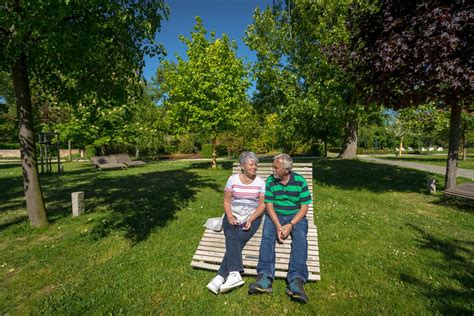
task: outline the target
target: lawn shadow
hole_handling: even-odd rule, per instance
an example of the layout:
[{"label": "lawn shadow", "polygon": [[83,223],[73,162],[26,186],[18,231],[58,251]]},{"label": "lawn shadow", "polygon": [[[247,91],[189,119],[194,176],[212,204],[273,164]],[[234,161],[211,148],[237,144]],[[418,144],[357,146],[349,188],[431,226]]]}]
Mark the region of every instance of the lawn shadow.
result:
[{"label": "lawn shadow", "polygon": [[317,184],[322,184],[330,186],[335,186],[343,189],[352,190],[363,189],[378,193],[387,191],[408,192],[415,192],[420,193],[426,191],[426,182],[430,177],[429,173],[417,170],[401,168],[394,166],[354,160],[328,159],[314,160],[313,176]]},{"label": "lawn shadow", "polygon": [[[0,214],[11,210],[15,210],[24,207],[25,202],[24,201],[23,180],[21,172],[17,172],[21,168],[21,164],[0,164],[0,172],[3,174],[0,178]],[[17,199],[22,196],[21,200]],[[11,175],[6,173],[11,173]]]},{"label": "lawn shadow", "polygon": [[433,204],[442,206],[449,207],[458,211],[466,213],[473,213],[474,207],[474,200],[470,200],[463,198],[453,197],[449,197],[442,195],[439,200],[435,202],[433,202]]},{"label": "lawn shadow", "polygon": [[23,215],[19,215],[11,219],[1,222],[0,223],[0,230],[6,229],[7,228],[13,225],[20,224],[18,223],[24,222],[28,220],[28,216]]},{"label": "lawn shadow", "polygon": [[472,260],[465,258],[472,258],[473,241],[455,240],[440,239],[415,225],[411,224],[406,225],[417,232],[419,237],[416,241],[420,249],[437,252],[443,255],[444,262],[433,264],[436,269],[445,273],[449,273],[448,278],[455,283],[461,285],[456,288],[446,284],[434,285],[403,272],[400,276],[400,280],[421,288],[426,298],[430,300],[436,309],[435,313],[459,315],[472,315],[473,311],[472,296],[472,288],[474,288],[474,265]]},{"label": "lawn shadow", "polygon": [[70,216],[70,193],[76,191],[84,191],[86,211],[92,212],[97,211],[103,211],[103,216],[95,217],[91,235],[96,238],[101,238],[117,231],[123,231],[128,239],[135,243],[145,240],[155,228],[164,226],[176,217],[176,213],[194,199],[196,193],[206,186],[216,190],[221,190],[213,179],[202,176],[195,172],[184,169],[173,170],[153,171],[146,170],[141,173],[131,175],[125,171],[117,171],[112,178],[109,173],[97,173],[93,171],[85,174],[77,180],[77,185],[64,188],[50,188],[48,194],[48,201],[54,201],[48,204],[48,216],[52,223],[59,218]]}]

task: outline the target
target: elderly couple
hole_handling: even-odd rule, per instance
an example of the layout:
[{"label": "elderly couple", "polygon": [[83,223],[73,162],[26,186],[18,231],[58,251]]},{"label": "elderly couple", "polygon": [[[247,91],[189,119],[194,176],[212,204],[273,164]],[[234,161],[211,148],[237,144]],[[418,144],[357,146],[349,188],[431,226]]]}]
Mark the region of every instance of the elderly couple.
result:
[{"label": "elderly couple", "polygon": [[266,207],[267,213],[265,218],[257,268],[258,277],[256,281],[249,286],[248,294],[272,293],[272,282],[275,276],[275,241],[281,242],[290,235],[292,236],[291,252],[287,277],[288,284],[286,292],[292,299],[305,304],[309,299],[303,289],[308,277],[307,261],[308,251],[307,235],[308,227],[306,216],[309,204],[313,202],[305,179],[300,175],[292,171],[293,160],[286,154],[280,154],[274,157],[273,164],[273,174],[264,182],[262,178],[256,175],[258,159],[253,152],[243,152],[240,156],[239,161],[241,168],[241,173],[230,176],[224,189],[224,211],[223,226],[226,243],[226,252],[217,275],[207,284],[207,288],[215,294],[224,293],[244,284],[241,274],[244,270],[242,260],[242,250],[247,242],[254,234],[260,226],[262,216]]}]

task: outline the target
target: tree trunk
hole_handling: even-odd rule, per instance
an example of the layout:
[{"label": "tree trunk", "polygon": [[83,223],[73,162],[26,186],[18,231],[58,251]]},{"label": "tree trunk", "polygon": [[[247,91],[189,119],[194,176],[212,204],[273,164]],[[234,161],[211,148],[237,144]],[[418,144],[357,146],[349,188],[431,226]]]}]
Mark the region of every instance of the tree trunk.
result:
[{"label": "tree trunk", "polygon": [[400,139],[399,147],[399,151],[397,152],[399,152],[399,156],[402,157],[403,153],[402,149],[403,147],[403,142],[404,138],[403,135]]},{"label": "tree trunk", "polygon": [[18,122],[19,122],[19,136],[22,166],[25,197],[31,225],[35,227],[41,227],[48,224],[41,188],[37,165],[35,143],[33,129],[32,108],[31,99],[25,54],[21,54],[17,62],[13,63],[12,70],[13,84],[16,98]]},{"label": "tree trunk", "polygon": [[212,167],[213,169],[217,168],[217,149],[216,138],[212,138],[212,156]]},{"label": "tree trunk", "polygon": [[456,183],[457,169],[457,161],[458,157],[459,143],[461,123],[461,105],[458,103],[454,103],[451,107],[450,131],[449,136],[449,149],[448,154],[446,174],[445,181],[445,189],[449,189],[455,187]]},{"label": "tree trunk", "polygon": [[71,142],[72,141],[68,140],[68,145],[69,155],[69,159],[67,160],[72,161],[72,151]]},{"label": "tree trunk", "polygon": [[345,133],[344,144],[342,149],[341,152],[338,157],[344,159],[351,159],[356,157],[357,153],[357,131],[358,125],[356,120],[349,120],[346,124],[345,129]]},{"label": "tree trunk", "polygon": [[462,161],[466,161],[467,150],[466,145],[466,141],[467,123],[463,124],[461,134],[461,147],[462,157]]}]

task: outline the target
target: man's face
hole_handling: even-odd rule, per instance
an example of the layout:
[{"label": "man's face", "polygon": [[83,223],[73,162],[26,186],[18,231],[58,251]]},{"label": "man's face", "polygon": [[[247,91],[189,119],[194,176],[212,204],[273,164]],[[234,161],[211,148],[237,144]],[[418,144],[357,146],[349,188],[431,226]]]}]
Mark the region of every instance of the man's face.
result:
[{"label": "man's face", "polygon": [[284,177],[288,172],[287,170],[282,167],[281,160],[279,160],[273,162],[273,174],[276,179],[283,179]]}]

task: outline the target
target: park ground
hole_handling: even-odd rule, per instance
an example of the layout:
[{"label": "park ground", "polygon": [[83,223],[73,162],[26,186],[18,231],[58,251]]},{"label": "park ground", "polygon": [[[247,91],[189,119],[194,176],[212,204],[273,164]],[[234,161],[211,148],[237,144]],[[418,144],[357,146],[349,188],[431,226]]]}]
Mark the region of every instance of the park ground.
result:
[{"label": "park ground", "polygon": [[[254,278],[246,277],[244,287],[227,294],[216,296],[207,291],[204,285],[214,276],[214,272],[191,268],[190,262],[204,230],[202,225],[208,217],[220,216],[224,183],[231,172],[232,161],[220,162],[218,170],[211,170],[209,161],[169,161],[149,162],[146,166],[121,170],[97,172],[87,163],[65,163],[65,175],[44,175],[41,180],[50,222],[47,228],[35,229],[29,225],[23,199],[21,168],[17,163],[0,164],[0,298],[0,314],[212,314],[316,314],[323,315],[346,314],[461,314],[472,315],[474,228],[472,205],[443,200],[441,194],[429,195],[425,192],[426,179],[435,177],[442,186],[443,177],[420,171],[355,160],[314,159],[314,199],[315,221],[318,231],[322,281],[309,283],[306,288],[311,301],[306,306],[291,302],[284,294],[285,280],[274,281],[274,294],[265,296],[247,296],[247,286]],[[70,194],[75,191],[85,191],[86,213],[77,218],[71,218]]]}]

